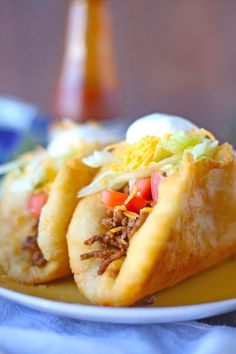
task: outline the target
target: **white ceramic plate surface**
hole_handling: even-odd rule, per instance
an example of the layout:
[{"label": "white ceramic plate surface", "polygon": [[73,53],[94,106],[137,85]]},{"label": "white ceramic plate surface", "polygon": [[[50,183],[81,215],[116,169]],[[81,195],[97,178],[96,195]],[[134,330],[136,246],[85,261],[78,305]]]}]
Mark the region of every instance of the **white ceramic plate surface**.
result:
[{"label": "white ceramic plate surface", "polygon": [[166,307],[143,307],[121,308],[102,307],[96,306],[77,304],[73,304],[43,299],[38,297],[27,295],[3,288],[0,288],[0,296],[35,310],[39,310],[51,314],[74,319],[94,321],[99,322],[136,324],[153,323],[164,323],[189,320],[195,320],[221,314],[235,310],[236,310],[236,299],[193,305]]}]

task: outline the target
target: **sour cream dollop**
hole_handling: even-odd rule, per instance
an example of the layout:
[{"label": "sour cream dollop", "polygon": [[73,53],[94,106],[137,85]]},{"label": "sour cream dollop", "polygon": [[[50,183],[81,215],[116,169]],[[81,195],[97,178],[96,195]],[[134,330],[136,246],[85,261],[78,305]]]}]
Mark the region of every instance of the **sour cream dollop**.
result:
[{"label": "sour cream dollop", "polygon": [[111,143],[112,142],[118,140],[118,137],[113,133],[107,130],[100,126],[86,124],[82,124],[77,127],[72,128],[61,132],[56,135],[49,144],[47,148],[48,154],[53,157],[59,157],[67,153],[71,148],[75,147],[80,147],[82,141],[91,142],[95,142],[103,144]]},{"label": "sour cream dollop", "polygon": [[163,137],[167,133],[173,133],[176,131],[181,130],[188,131],[194,128],[199,130],[199,127],[194,124],[190,121],[182,117],[165,114],[159,113],[154,113],[141,118],[130,125],[126,133],[126,139],[128,143],[133,143],[137,142],[141,138],[147,136],[152,136]]}]

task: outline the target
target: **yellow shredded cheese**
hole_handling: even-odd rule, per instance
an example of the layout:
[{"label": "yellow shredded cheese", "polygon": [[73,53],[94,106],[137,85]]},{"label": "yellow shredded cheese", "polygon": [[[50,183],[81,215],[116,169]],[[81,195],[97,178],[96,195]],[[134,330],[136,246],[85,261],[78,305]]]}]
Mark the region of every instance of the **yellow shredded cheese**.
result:
[{"label": "yellow shredded cheese", "polygon": [[114,233],[118,232],[122,230],[122,227],[120,226],[115,228],[108,230],[113,233]]},{"label": "yellow shredded cheese", "polygon": [[132,171],[138,168],[148,166],[153,160],[153,156],[157,145],[160,141],[160,138],[153,136],[148,136],[141,139],[124,152],[123,158],[125,162],[125,165],[129,167]]},{"label": "yellow shredded cheese", "polygon": [[125,205],[121,205],[123,206],[116,206],[115,209],[123,211],[126,211],[127,209]]},{"label": "yellow shredded cheese", "polygon": [[[172,134],[169,133],[161,138],[154,136],[147,136],[142,138],[138,141],[136,143],[130,144],[124,141],[120,143],[111,145],[105,148],[106,151],[114,151],[115,161],[108,166],[114,172],[134,171],[140,169],[150,166],[150,164],[156,160],[158,152],[162,151],[161,159],[172,155],[172,152],[166,151],[162,144],[166,141],[171,138]],[[213,141],[217,140],[212,133],[204,129],[196,130],[198,129],[193,129],[185,133],[191,136],[200,137],[204,138],[207,137]]]},{"label": "yellow shredded cheese", "polygon": [[153,160],[157,144],[160,142],[160,138],[153,136],[148,136],[142,138],[137,142],[133,144],[121,144],[118,149],[115,150],[115,154],[119,162],[111,165],[111,169],[114,171],[127,171],[127,169],[132,171],[137,169],[141,167],[145,167],[149,165]]},{"label": "yellow shredded cheese", "polygon": [[121,242],[123,245],[127,245],[127,242],[126,241],[122,239]]},{"label": "yellow shredded cheese", "polygon": [[131,219],[135,219],[138,218],[139,215],[137,213],[129,211],[125,211],[124,214],[126,216]]},{"label": "yellow shredded cheese", "polygon": [[126,205],[134,198],[138,191],[138,190],[136,186],[134,186],[133,190],[129,195],[126,200],[125,199],[124,205]]},{"label": "yellow shredded cheese", "polygon": [[151,213],[153,209],[154,208],[148,207],[146,207],[142,209],[141,208],[140,212],[146,212]]}]

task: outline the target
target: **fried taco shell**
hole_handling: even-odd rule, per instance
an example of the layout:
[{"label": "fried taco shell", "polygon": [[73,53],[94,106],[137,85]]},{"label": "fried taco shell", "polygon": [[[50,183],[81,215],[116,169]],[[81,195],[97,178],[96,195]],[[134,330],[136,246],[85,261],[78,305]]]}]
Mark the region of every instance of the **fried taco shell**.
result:
[{"label": "fried taco shell", "polygon": [[218,148],[217,154],[214,160],[204,157],[196,161],[192,160],[192,155],[187,153],[183,155],[182,163],[178,171],[163,180],[160,185],[158,202],[144,223],[132,237],[126,256],[110,264],[102,275],[97,274],[100,262],[95,256],[84,261],[80,259],[80,255],[98,248],[94,243],[91,247],[83,242],[94,235],[104,234],[104,228],[101,224],[101,218],[106,215],[106,208],[100,203],[100,193],[85,197],[77,206],[68,230],[67,238],[71,268],[76,282],[80,290],[92,303],[111,306],[126,306],[131,305],[148,295],[173,285],[192,275],[215,265],[236,254],[236,165],[232,150],[227,143]]},{"label": "fried taco shell", "polygon": [[85,165],[77,157],[61,167],[54,181],[51,186],[48,199],[42,210],[37,227],[37,245],[30,245],[37,254],[41,260],[40,266],[32,264],[32,250],[23,246],[27,237],[35,226],[35,217],[28,212],[27,205],[30,196],[30,192],[12,192],[11,187],[16,178],[15,173],[11,173],[6,177],[3,188],[3,194],[1,202],[0,214],[0,263],[7,275],[18,281],[29,284],[34,284],[43,283],[67,275],[71,273],[69,266],[66,239],[66,232],[75,207],[78,202],[76,195],[79,189],[90,182],[95,172],[95,171]]}]

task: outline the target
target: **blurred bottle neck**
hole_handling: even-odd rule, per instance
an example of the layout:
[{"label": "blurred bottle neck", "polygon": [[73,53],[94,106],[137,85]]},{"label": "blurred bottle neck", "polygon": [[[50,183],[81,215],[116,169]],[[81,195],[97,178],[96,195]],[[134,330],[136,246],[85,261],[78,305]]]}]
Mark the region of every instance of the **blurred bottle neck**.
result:
[{"label": "blurred bottle neck", "polygon": [[118,114],[118,84],[115,59],[113,48],[113,40],[109,5],[109,1],[105,0],[72,0],[68,9],[65,38],[62,58],[59,75],[57,80],[55,94],[55,113],[56,117],[67,117],[78,121],[82,121],[90,119],[104,119],[112,117]]}]

